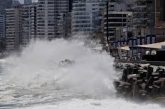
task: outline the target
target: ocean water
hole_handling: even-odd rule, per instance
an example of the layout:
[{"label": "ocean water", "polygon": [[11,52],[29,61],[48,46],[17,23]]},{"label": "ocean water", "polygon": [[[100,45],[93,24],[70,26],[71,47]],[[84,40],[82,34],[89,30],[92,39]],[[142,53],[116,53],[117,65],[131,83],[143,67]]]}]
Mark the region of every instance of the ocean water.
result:
[{"label": "ocean water", "polygon": [[32,41],[28,47],[24,48],[22,52],[18,54],[14,54],[4,59],[0,59],[0,109],[163,109],[165,108],[155,103],[138,103],[116,96],[115,90],[112,83],[114,79],[118,77],[119,73],[113,69],[113,58],[109,56],[109,54],[102,50],[100,45],[95,42],[89,41],[91,40],[77,39],[73,38],[68,40],[62,39],[57,39],[52,41],[48,41],[42,40]]}]

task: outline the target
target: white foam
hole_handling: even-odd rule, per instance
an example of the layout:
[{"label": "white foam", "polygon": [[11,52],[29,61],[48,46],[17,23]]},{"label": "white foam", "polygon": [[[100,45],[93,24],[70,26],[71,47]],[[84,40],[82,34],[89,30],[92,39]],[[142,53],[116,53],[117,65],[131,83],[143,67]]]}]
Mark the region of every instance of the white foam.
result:
[{"label": "white foam", "polygon": [[[55,101],[50,103],[50,105],[44,105],[38,104],[34,106],[25,109],[162,109],[159,105],[153,104],[140,105],[135,103],[130,102],[123,99],[119,99],[115,97],[115,90],[112,85],[113,79],[117,77],[113,68],[113,58],[109,56],[106,52],[97,52],[90,47],[92,46],[86,46],[84,42],[80,40],[70,40],[58,39],[50,42],[41,40],[32,42],[27,48],[26,47],[23,51],[19,56],[14,55],[9,57],[5,60],[7,63],[2,80],[6,86],[11,86],[15,93],[12,94],[17,94],[21,97],[12,99],[17,104],[19,100],[20,105],[22,103],[26,104],[46,100],[44,99],[53,101],[55,98]],[[73,63],[69,65],[59,65],[64,59],[72,60]],[[71,98],[68,99],[58,100],[57,96],[61,99],[67,96]],[[37,100],[34,95],[41,94]],[[76,93],[80,94],[79,98],[74,96]],[[80,97],[85,95],[91,97]],[[94,95],[97,99],[93,98]],[[101,99],[102,100],[96,100]]]},{"label": "white foam", "polygon": [[25,108],[26,109],[163,109],[165,108],[158,106],[160,105],[154,104],[139,104],[133,103],[120,99],[112,99],[96,100],[91,100],[93,99],[86,100],[82,100],[74,99],[74,100],[62,102],[55,105],[42,105],[36,106]]},{"label": "white foam", "polygon": [[[114,77],[115,73],[112,69],[113,59],[105,52],[97,52],[91,48],[85,45],[88,41],[84,42],[79,40],[70,40],[59,39],[52,41],[46,41],[42,40],[33,42],[26,48],[23,51],[20,56],[11,56],[6,59],[8,65],[5,71],[6,77],[3,78],[9,84],[13,84],[17,87],[30,88],[36,88],[41,87],[46,85],[50,85],[52,87],[57,86],[59,87],[72,89],[80,91],[86,94],[93,94],[98,96],[98,94],[105,95],[113,91],[112,83],[111,83]],[[59,64],[66,59],[73,61],[73,63],[69,65],[62,66]],[[93,44],[88,44],[91,45]]]}]

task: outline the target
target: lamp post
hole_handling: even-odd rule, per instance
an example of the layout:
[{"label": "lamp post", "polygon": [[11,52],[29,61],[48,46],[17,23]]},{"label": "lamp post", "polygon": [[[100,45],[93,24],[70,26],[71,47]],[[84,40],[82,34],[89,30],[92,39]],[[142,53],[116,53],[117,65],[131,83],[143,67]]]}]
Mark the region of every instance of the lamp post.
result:
[{"label": "lamp post", "polygon": [[108,32],[108,6],[109,2],[107,0],[106,9],[106,38],[108,47],[109,49],[109,45]]},{"label": "lamp post", "polygon": [[109,11],[108,13],[109,9],[109,0],[108,0],[106,4],[106,36],[107,44],[107,48],[110,54],[111,54],[111,51],[109,43],[109,28],[108,21],[108,17]]}]

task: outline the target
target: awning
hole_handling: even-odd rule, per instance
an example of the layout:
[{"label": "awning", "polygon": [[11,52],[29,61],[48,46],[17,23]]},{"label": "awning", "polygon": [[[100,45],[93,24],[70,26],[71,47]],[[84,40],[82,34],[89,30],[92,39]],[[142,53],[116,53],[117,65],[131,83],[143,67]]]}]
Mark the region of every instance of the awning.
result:
[{"label": "awning", "polygon": [[160,42],[158,43],[149,44],[141,45],[137,45],[138,47],[147,48],[160,49],[161,49],[164,44],[165,46],[165,42]]},{"label": "awning", "polygon": [[130,50],[129,46],[124,46],[122,47],[118,47],[118,49],[129,51]]}]

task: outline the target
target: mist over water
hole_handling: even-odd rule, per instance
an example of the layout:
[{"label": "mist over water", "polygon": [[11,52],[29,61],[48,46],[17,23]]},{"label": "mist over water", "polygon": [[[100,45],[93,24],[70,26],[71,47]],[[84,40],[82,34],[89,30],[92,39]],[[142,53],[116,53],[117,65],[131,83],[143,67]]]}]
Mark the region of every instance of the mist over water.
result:
[{"label": "mist over water", "polygon": [[32,41],[30,45],[23,50],[20,55],[12,55],[0,62],[2,67],[3,67],[3,71],[0,75],[0,108],[7,109],[11,108],[32,109],[156,109],[163,109],[159,105],[153,104],[141,105],[124,100],[126,99],[117,98],[115,95],[115,90],[113,87],[112,83],[117,74],[114,70],[112,66],[114,60],[105,51],[100,50],[100,45],[96,43],[89,40],[79,39],[76,38],[68,40],[62,39],[58,39],[51,41],[40,40],[36,41]]}]

